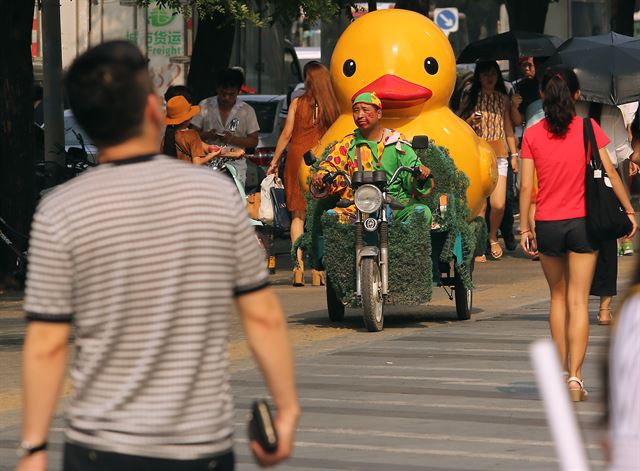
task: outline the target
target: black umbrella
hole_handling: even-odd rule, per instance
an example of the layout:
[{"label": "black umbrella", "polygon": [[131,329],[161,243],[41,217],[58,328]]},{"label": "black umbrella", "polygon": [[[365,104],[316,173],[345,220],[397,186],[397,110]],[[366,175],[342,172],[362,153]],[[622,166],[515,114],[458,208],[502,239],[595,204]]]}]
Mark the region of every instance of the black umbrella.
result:
[{"label": "black umbrella", "polygon": [[472,63],[477,61],[492,60],[516,60],[520,57],[548,57],[554,54],[557,48],[562,42],[558,37],[530,32],[511,31],[503,33],[470,43],[460,54],[457,61],[459,63]]},{"label": "black umbrella", "polygon": [[614,32],[596,36],[570,38],[558,48],[557,53],[548,60],[546,65],[555,65],[562,64],[572,68],[578,76],[583,100],[615,105],[637,101],[640,97],[640,41],[631,37],[618,34]]}]

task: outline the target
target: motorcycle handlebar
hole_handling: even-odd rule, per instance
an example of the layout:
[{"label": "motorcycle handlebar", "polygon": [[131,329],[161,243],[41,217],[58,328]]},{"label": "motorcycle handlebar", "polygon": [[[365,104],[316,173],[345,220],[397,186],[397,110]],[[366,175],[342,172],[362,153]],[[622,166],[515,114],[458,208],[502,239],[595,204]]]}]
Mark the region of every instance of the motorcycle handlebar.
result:
[{"label": "motorcycle handlebar", "polygon": [[338,176],[341,176],[345,178],[350,186],[351,186],[351,179],[348,174],[342,171],[337,171],[335,172],[327,172],[327,173],[322,179],[323,183],[328,184],[332,183]]},{"label": "motorcycle handlebar", "polygon": [[419,167],[415,167],[401,166],[396,170],[391,178],[388,183],[388,185],[390,185],[394,183],[398,177],[402,172],[406,171],[410,172],[413,176],[418,176],[419,174]]}]

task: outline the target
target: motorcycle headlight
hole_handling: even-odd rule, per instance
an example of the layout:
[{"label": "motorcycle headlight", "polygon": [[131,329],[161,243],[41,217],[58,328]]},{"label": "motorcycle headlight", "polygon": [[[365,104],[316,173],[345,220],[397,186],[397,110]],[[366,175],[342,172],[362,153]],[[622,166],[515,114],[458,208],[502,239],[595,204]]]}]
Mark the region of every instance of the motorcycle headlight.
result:
[{"label": "motorcycle headlight", "polygon": [[366,184],[358,188],[355,193],[354,200],[356,206],[359,211],[369,214],[378,210],[382,204],[382,193],[380,189],[375,186],[370,184]]}]

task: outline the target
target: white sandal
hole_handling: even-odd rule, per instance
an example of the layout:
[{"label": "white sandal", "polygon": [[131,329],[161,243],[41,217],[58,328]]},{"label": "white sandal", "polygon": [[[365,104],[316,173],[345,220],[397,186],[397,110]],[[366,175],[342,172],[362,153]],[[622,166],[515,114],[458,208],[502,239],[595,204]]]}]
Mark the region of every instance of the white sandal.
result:
[{"label": "white sandal", "polygon": [[567,381],[568,386],[572,381],[578,383],[580,387],[579,389],[575,389],[569,388],[570,397],[572,402],[578,402],[585,401],[588,395],[587,391],[584,387],[584,382],[580,378],[573,376],[574,377],[569,377]]}]

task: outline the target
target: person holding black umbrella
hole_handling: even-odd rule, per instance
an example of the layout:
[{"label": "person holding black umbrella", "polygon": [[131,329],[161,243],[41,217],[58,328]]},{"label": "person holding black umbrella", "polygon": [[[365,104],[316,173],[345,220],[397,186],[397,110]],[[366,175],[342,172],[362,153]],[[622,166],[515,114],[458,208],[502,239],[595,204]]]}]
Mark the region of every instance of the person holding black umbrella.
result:
[{"label": "person holding black umbrella", "polygon": [[[496,260],[502,257],[503,251],[498,241],[497,232],[504,215],[506,198],[507,176],[509,163],[507,159],[510,152],[512,157],[511,164],[514,172],[517,172],[517,150],[511,116],[511,103],[498,64],[494,61],[478,62],[475,69],[473,81],[468,93],[461,99],[460,115],[469,125],[473,127],[477,134],[489,143],[493,149],[498,159],[498,179],[497,184],[489,199],[491,209],[489,217],[489,234],[490,254]],[[485,261],[480,258],[476,261]]]},{"label": "person holding black umbrella", "polygon": [[[576,114],[581,117],[589,117],[598,123],[611,141],[606,147],[606,152],[612,164],[616,168],[634,153],[629,142],[629,136],[622,113],[617,106],[593,102],[579,101],[576,105]],[[591,286],[590,294],[600,298],[600,304],[597,318],[599,325],[610,325],[612,313],[611,306],[612,299],[617,293],[617,239],[601,241],[594,277]]]}]

